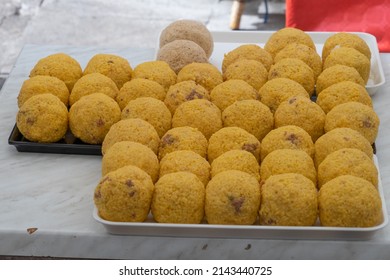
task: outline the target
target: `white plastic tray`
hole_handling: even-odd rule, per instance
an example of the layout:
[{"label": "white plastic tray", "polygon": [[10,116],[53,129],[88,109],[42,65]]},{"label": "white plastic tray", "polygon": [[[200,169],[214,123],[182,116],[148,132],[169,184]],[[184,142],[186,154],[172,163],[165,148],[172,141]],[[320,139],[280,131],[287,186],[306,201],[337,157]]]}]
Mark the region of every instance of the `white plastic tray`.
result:
[{"label": "white plastic tray", "polygon": [[[263,47],[270,37],[275,31],[228,31],[226,32],[212,32],[214,43],[214,51],[209,61],[220,69],[221,69],[224,54],[243,44],[256,44]],[[373,35],[367,33],[355,32],[349,32],[357,35],[366,41],[371,51],[372,56],[371,59],[371,70],[369,79],[366,88],[370,95],[374,95],[385,82],[385,78],[379,55],[376,39]],[[337,32],[306,32],[313,40],[316,46],[317,51],[321,57],[324,43],[328,37],[336,33]]]},{"label": "white plastic tray", "polygon": [[374,161],[378,169],[378,188],[382,203],[383,221],[380,225],[374,227],[362,228],[333,227],[313,226],[309,227],[275,226],[249,225],[248,226],[226,225],[198,224],[176,224],[158,223],[154,222],[151,214],[146,221],[142,223],[138,222],[134,223],[126,222],[113,222],[105,220],[99,217],[96,207],[93,212],[93,216],[95,220],[103,225],[109,233],[121,235],[169,236],[182,237],[232,238],[277,239],[305,239],[342,240],[363,240],[371,238],[376,232],[387,225],[388,219],[383,190],[380,177],[378,163],[376,156],[374,154]]}]

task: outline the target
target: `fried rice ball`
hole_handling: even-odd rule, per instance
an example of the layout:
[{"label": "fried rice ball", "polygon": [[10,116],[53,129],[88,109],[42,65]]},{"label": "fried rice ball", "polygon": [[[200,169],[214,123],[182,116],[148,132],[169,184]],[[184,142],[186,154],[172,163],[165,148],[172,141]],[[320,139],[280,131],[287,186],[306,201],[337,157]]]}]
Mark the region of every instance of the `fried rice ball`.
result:
[{"label": "fried rice ball", "polygon": [[205,136],[198,129],[191,127],[188,126],[184,127],[178,127],[170,129],[161,139],[159,147],[159,159],[161,160],[168,154],[175,151],[184,150],[190,150],[196,153],[205,158],[207,157],[208,142]]},{"label": "fried rice ball", "polygon": [[326,114],[337,105],[348,102],[353,101],[359,102],[363,104],[367,105],[371,107],[373,106],[371,97],[365,88],[359,84],[349,81],[343,81],[332,85],[323,90],[317,97],[316,103],[321,107]]},{"label": "fried rice ball", "polygon": [[132,99],[133,100],[142,97],[151,97],[163,101],[166,95],[166,92],[162,85],[152,80],[141,78],[135,78],[125,83],[120,90],[116,98],[116,99],[122,111]]},{"label": "fried rice ball", "polygon": [[56,53],[40,59],[33,68],[30,73],[30,78],[38,75],[49,76],[53,76],[61,80],[65,83],[67,87],[69,92],[71,92],[73,87],[76,82],[82,75],[82,69],[80,65],[77,60],[70,56],[64,53]]},{"label": "fried rice ball", "polygon": [[159,168],[160,164],[156,155],[150,148],[142,144],[136,142],[128,141],[121,141],[115,143],[104,155],[102,159],[102,174],[103,176],[112,171],[114,171],[124,166],[129,165],[133,165],[138,167],[147,173],[151,178],[154,183],[158,180],[159,176]]},{"label": "fried rice ball", "polygon": [[209,92],[202,86],[191,80],[183,81],[171,86],[168,91],[164,100],[165,105],[167,106],[171,113],[173,115],[176,110],[178,106],[187,101],[198,99],[203,99],[210,100]]},{"label": "fried rice ball", "polygon": [[48,93],[43,93],[31,97],[21,106],[17,114],[16,123],[19,130],[24,137],[30,141],[45,143],[57,142],[64,137],[68,128],[68,112],[66,107],[58,97]]},{"label": "fried rice ball", "polygon": [[268,72],[262,63],[255,60],[240,59],[233,63],[229,65],[223,75],[224,80],[228,80],[235,79],[243,80],[245,81],[257,90],[261,88],[268,80]]},{"label": "fried rice ball", "polygon": [[160,223],[200,224],[203,219],[204,215],[205,191],[205,187],[194,173],[180,171],[182,172],[169,173],[160,178],[156,184],[151,207],[151,211],[155,220]]},{"label": "fried rice ball", "polygon": [[160,35],[159,42],[159,46],[160,48],[172,41],[179,40],[190,40],[194,42],[200,46],[204,51],[208,59],[210,57],[213,51],[214,47],[214,43],[213,38],[211,33],[203,23],[199,21],[195,20],[185,19],[180,19],[182,20],[177,20],[171,23],[166,27],[162,31]]},{"label": "fried rice ball", "polygon": [[358,35],[344,32],[340,32],[335,34],[334,34],[327,38],[324,44],[322,51],[322,58],[324,62],[329,54],[335,49],[341,47],[348,47],[353,48],[364,54],[370,61],[371,57],[371,52],[369,47],[365,41],[361,38]]},{"label": "fried rice ball", "polygon": [[315,87],[315,79],[313,70],[304,62],[297,58],[284,58],[273,65],[270,70],[268,74],[268,79],[271,80],[277,78],[288,78],[293,80],[297,82],[302,85],[311,97],[313,95]]},{"label": "fried rice ball", "polygon": [[131,141],[140,143],[149,147],[156,155],[158,152],[158,148],[160,139],[156,130],[151,124],[144,120],[137,118],[131,119],[124,119],[119,121],[112,126],[108,132],[102,144],[102,154],[104,155],[110,148],[113,145],[117,142],[124,141]]},{"label": "fried rice ball", "polygon": [[274,125],[274,117],[272,113],[268,107],[260,102],[256,100],[241,100],[235,102],[231,105],[226,108],[222,113],[222,119],[224,127],[232,127],[234,126],[242,128],[252,134],[260,141],[273,129]]},{"label": "fried rice ball", "polygon": [[315,165],[318,167],[321,163],[327,156],[333,152],[343,148],[355,148],[360,150],[367,154],[369,158],[373,159],[373,149],[369,141],[362,135],[357,131],[350,128],[343,127],[341,128],[336,128],[326,133],[315,141]]},{"label": "fried rice ball", "polygon": [[263,139],[261,143],[261,161],[270,153],[275,150],[282,149],[287,149],[302,150],[306,152],[310,157],[314,158],[314,145],[311,137],[305,130],[300,127],[293,125],[287,125],[276,128],[267,134]]},{"label": "fried rice ball", "polygon": [[273,151],[266,156],[262,162],[260,168],[260,178],[264,181],[270,177],[274,175],[288,173],[297,173],[302,175],[309,179],[317,186],[317,172],[313,160],[306,152],[301,150],[285,149],[279,149]]},{"label": "fried rice ball", "polygon": [[322,60],[320,56],[316,51],[316,50],[303,44],[295,43],[291,43],[278,52],[274,59],[275,64],[276,63],[285,58],[297,58],[301,60],[307,64],[313,71],[315,80],[316,80],[319,75],[322,71]]},{"label": "fried rice ball", "polygon": [[68,106],[69,95],[69,91],[65,83],[61,80],[53,76],[44,76],[38,75],[24,81],[22,85],[17,98],[18,100],[18,107],[20,108],[24,103],[27,100],[31,97],[40,94],[46,93],[50,93],[56,96],[63,102],[65,106]]},{"label": "fried rice ball", "polygon": [[167,62],[163,61],[148,61],[140,64],[135,67],[133,74],[133,78],[141,78],[151,80],[156,82],[163,86],[166,93],[170,86],[175,84],[177,79],[177,75]]},{"label": "fried rice ball", "polygon": [[118,89],[121,89],[122,86],[132,78],[133,70],[131,66],[128,61],[124,58],[120,56],[111,54],[96,54],[90,59],[85,68],[83,74],[85,75],[93,73],[100,73],[108,77],[114,81]]},{"label": "fried rice ball", "polygon": [[336,106],[326,115],[325,126],[324,125],[325,133],[335,128],[342,127],[348,127],[353,129],[359,132],[372,144],[374,143],[377,136],[380,122],[379,118],[375,112],[372,107],[363,104],[358,102],[348,102]]},{"label": "fried rice ball", "polygon": [[172,118],[172,127],[190,126],[196,128],[203,133],[207,140],[208,138],[217,131],[222,128],[221,112],[216,105],[209,101],[204,99],[195,99],[183,103],[176,109],[175,113]]},{"label": "fried rice ball", "polygon": [[188,40],[175,40],[166,44],[159,49],[157,55],[156,59],[167,62],[172,69],[177,73],[185,66],[191,63],[207,63],[208,59],[205,52],[199,45],[192,41]]},{"label": "fried rice ball", "polygon": [[94,144],[101,144],[113,124],[117,123],[120,119],[120,109],[117,103],[113,99],[102,93],[94,93],[83,97],[75,103],[74,103],[69,112],[69,126],[73,135],[85,143]]},{"label": "fried rice ball", "polygon": [[82,97],[91,94],[99,92],[107,95],[115,100],[119,92],[118,88],[114,81],[108,77],[102,74],[98,73],[92,73],[83,76],[76,82],[69,97],[69,102],[70,106],[71,106]]},{"label": "fried rice ball", "polygon": [[261,200],[259,213],[260,223],[262,225],[285,226],[312,226],[316,223],[318,216],[318,209],[317,190],[313,182],[301,174],[293,173],[287,173],[270,176],[264,183],[261,188]]},{"label": "fried rice ball", "polygon": [[192,80],[204,87],[204,88],[210,92],[214,87],[223,82],[223,78],[221,73],[218,68],[213,65],[209,63],[196,63],[194,62],[183,67],[177,76],[177,83],[188,80]]},{"label": "fried rice ball", "polygon": [[359,73],[365,83],[368,81],[370,74],[370,66],[371,68],[370,60],[363,54],[356,50],[352,48],[344,47],[340,47],[333,50],[327,57],[323,65],[324,69],[328,68],[335,65],[340,65],[338,64],[349,66],[355,68]]},{"label": "fried rice ball", "polygon": [[318,138],[324,134],[324,128],[326,115],[319,105],[309,99],[305,97],[300,96],[296,96],[289,99],[281,103],[275,112],[274,116],[275,122],[275,128],[280,127],[286,125],[295,125],[300,127],[304,129],[312,138],[314,143]]},{"label": "fried rice ball", "polygon": [[208,159],[210,163],[224,153],[230,150],[235,150],[235,149],[248,151],[254,155],[258,162],[260,158],[260,142],[256,137],[245,130],[241,128],[237,127],[226,127],[219,130],[211,136],[209,140],[208,151]]},{"label": "fried rice ball", "polygon": [[293,80],[286,78],[276,78],[266,82],[263,87],[260,88],[259,93],[260,101],[264,104],[269,107],[272,113],[274,113],[278,107],[282,102],[287,100],[292,97],[297,96],[301,96],[305,97],[309,99],[309,95],[303,86],[297,82]]},{"label": "fried rice ball", "polygon": [[270,53],[265,50],[261,47],[257,45],[253,44],[243,44],[225,54],[222,63],[222,71],[224,74],[229,65],[241,59],[255,60],[263,64],[267,71],[269,71],[273,63],[273,59]]},{"label": "fried rice ball", "polygon": [[216,174],[210,181],[206,188],[205,205],[205,214],[208,224],[250,225],[254,224],[257,218],[257,214],[260,203],[260,188],[259,183],[255,177],[245,172],[237,170],[228,170]]},{"label": "fried rice ball", "polygon": [[171,128],[171,119],[172,117],[170,111],[162,101],[154,98],[148,97],[142,97],[134,100],[130,101],[127,105],[122,111],[121,117],[122,119],[135,118],[139,118],[144,120],[148,122],[153,125],[157,132],[160,138]]},{"label": "fried rice ball", "polygon": [[383,219],[382,206],[380,196],[376,188],[371,183],[364,179],[350,175],[343,175],[329,181],[321,187],[318,197],[319,207],[319,217],[322,226],[339,227],[372,227],[381,223]]},{"label": "fried rice ball", "polygon": [[365,86],[365,83],[358,71],[354,68],[349,66],[343,65],[334,65],[323,70],[321,74],[318,76],[316,84],[316,91],[317,95],[330,86],[337,83],[344,81],[349,81],[354,82],[362,86]]},{"label": "fried rice ball", "polygon": [[217,175],[218,173],[229,170],[237,170],[245,172],[255,177],[260,182],[259,166],[258,162],[253,154],[247,151],[243,150],[229,150],[218,157],[212,162],[211,167],[211,176],[213,177]]},{"label": "fried rice ball", "polygon": [[259,100],[259,95],[255,88],[254,88],[246,82],[242,80],[236,79],[232,79],[224,82],[216,86],[210,93],[210,97],[212,102],[222,111],[235,102],[241,100]]},{"label": "fried rice ball", "polygon": [[196,175],[200,179],[204,186],[206,186],[210,179],[210,165],[206,159],[195,152],[190,150],[179,150],[170,153],[160,160],[160,178],[167,174],[181,171],[185,171],[190,172]]},{"label": "fried rice ball", "polygon": [[128,165],[108,173],[103,177],[102,177],[94,192],[94,203],[98,211],[99,216],[106,220],[116,222],[141,222],[145,221],[150,210],[154,188],[153,182],[148,174],[138,167],[132,165]]},{"label": "fried rice ball", "polygon": [[312,39],[308,34],[301,30],[296,28],[291,27],[287,27],[278,30],[272,34],[265,44],[264,49],[271,54],[273,58],[284,48],[288,45],[292,43],[297,43],[305,45],[315,50],[317,49]]},{"label": "fried rice ball", "polygon": [[372,159],[366,154],[360,150],[353,148],[344,148],[333,152],[326,157],[318,167],[318,184],[319,188],[327,182],[341,175],[353,175],[365,179],[373,184],[374,186],[378,187],[378,171]]}]

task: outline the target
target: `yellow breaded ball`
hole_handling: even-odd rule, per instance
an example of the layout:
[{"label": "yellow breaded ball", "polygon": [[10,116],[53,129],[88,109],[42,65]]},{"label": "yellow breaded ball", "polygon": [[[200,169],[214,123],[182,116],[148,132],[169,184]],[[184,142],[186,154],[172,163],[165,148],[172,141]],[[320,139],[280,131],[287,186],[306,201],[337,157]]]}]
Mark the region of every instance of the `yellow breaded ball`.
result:
[{"label": "yellow breaded ball", "polygon": [[343,127],[341,128],[336,128],[326,133],[315,141],[315,165],[318,167],[323,160],[330,154],[333,152],[343,148],[355,148],[360,150],[367,154],[372,160],[373,156],[373,149],[371,145],[367,139],[357,131],[350,128]]},{"label": "yellow breaded ball", "polygon": [[260,182],[259,166],[258,162],[253,154],[247,151],[243,150],[229,150],[218,157],[212,162],[211,167],[211,176],[213,177],[217,175],[218,173],[229,170],[237,170],[245,172],[255,177]]},{"label": "yellow breaded ball", "polygon": [[91,144],[101,144],[113,124],[117,123],[120,119],[120,109],[117,103],[113,99],[102,93],[94,93],[83,97],[75,103],[74,103],[69,112],[69,127],[74,136],[82,140],[83,142]]},{"label": "yellow breaded ball", "polygon": [[166,92],[162,85],[152,80],[145,79],[141,78],[135,78],[130,81],[125,83],[120,90],[116,98],[116,99],[122,111],[132,99],[133,100],[142,97],[151,97],[163,101],[166,95]]},{"label": "yellow breaded ball", "polygon": [[241,59],[255,60],[263,64],[267,71],[269,71],[273,63],[273,59],[270,53],[265,50],[261,47],[257,45],[253,44],[242,44],[224,55],[222,65],[222,72],[225,72],[229,65]]},{"label": "yellow breaded ball", "polygon": [[194,62],[183,67],[180,71],[177,76],[177,81],[178,83],[183,81],[190,80],[194,81],[202,86],[210,92],[214,87],[223,82],[223,78],[221,73],[217,67],[209,63],[196,63]]},{"label": "yellow breaded ball", "polygon": [[216,174],[210,181],[206,188],[205,207],[205,214],[208,224],[215,224],[246,225],[251,225],[255,223],[260,203],[260,188],[259,183],[255,177],[245,172],[236,170],[228,170]]},{"label": "yellow breaded ball", "polygon": [[306,152],[310,157],[314,158],[314,145],[311,137],[305,130],[300,127],[293,125],[287,125],[275,129],[268,133],[263,139],[261,143],[261,161],[270,153],[275,150],[282,149],[293,149],[302,150]]},{"label": "yellow breaded ball", "polygon": [[127,60],[123,57],[117,55],[109,54],[96,54],[89,60],[84,70],[83,74],[85,75],[93,73],[100,73],[108,77],[113,80],[119,89],[128,81],[132,78],[133,70],[131,66]]},{"label": "yellow breaded ball", "polygon": [[82,97],[90,94],[97,93],[102,93],[107,95],[115,100],[119,92],[118,88],[114,81],[108,77],[102,74],[98,73],[92,73],[83,76],[76,82],[69,97],[69,102],[70,106],[71,106]]},{"label": "yellow breaded ball", "polygon": [[358,71],[354,68],[349,66],[343,65],[334,65],[323,70],[323,72],[318,76],[316,84],[316,91],[317,95],[323,91],[323,90],[332,85],[344,81],[349,81],[354,82],[362,86],[365,86],[365,83]]},{"label": "yellow breaded ball", "polygon": [[232,79],[224,82],[216,86],[210,93],[210,97],[212,102],[222,111],[235,102],[241,100],[259,100],[259,95],[255,88],[254,88],[246,82],[242,80],[236,79]]},{"label": "yellow breaded ball", "polygon": [[182,103],[176,110],[172,118],[172,128],[177,127],[188,126],[196,128],[203,133],[203,134],[208,140],[212,134],[219,130],[222,126],[221,112],[216,105],[209,101],[204,99],[195,99],[190,101]]},{"label": "yellow breaded ball", "polygon": [[328,37],[325,42],[322,51],[322,58],[324,62],[330,52],[337,48],[342,47],[348,47],[353,48],[357,50],[363,54],[369,59],[371,59],[371,52],[369,47],[367,43],[361,38],[355,34],[344,32],[338,32]]},{"label": "yellow breaded ball", "polygon": [[279,61],[272,66],[268,74],[268,79],[271,80],[277,78],[286,78],[291,79],[297,82],[303,86],[310,96],[312,96],[314,92],[315,84],[315,79],[313,70],[305,63],[301,60],[297,58],[284,58]]},{"label": "yellow breaded ball", "polygon": [[323,65],[324,69],[328,68],[335,65],[346,65],[355,68],[359,73],[365,83],[368,81],[370,73],[371,66],[370,61],[365,55],[358,51],[352,48],[344,47],[340,47],[333,50],[327,57]]},{"label": "yellow breaded ball", "polygon": [[57,96],[47,93],[40,94],[30,97],[20,108],[17,114],[16,121],[16,125],[23,136],[30,141],[46,143],[56,142],[65,136],[68,126],[68,112],[66,107]]},{"label": "yellow breaded ball", "polygon": [[264,104],[269,107],[272,113],[274,113],[278,107],[282,102],[287,100],[292,97],[297,96],[303,96],[309,98],[309,95],[303,86],[297,82],[293,80],[286,78],[278,78],[267,81],[264,86],[260,88],[259,93],[260,101]]},{"label": "yellow breaded ball", "polygon": [[222,119],[224,127],[230,127],[234,126],[242,128],[252,134],[260,141],[273,129],[274,125],[274,118],[272,113],[268,107],[260,102],[256,100],[241,100],[235,102],[231,105],[226,108],[222,113]]},{"label": "yellow breaded ball", "polygon": [[230,150],[234,150],[236,149],[248,151],[254,155],[258,162],[260,158],[260,142],[256,137],[245,130],[241,128],[237,127],[224,127],[212,135],[209,140],[208,151],[208,159],[210,163],[224,153]]},{"label": "yellow breaded ball", "polygon": [[154,98],[148,97],[142,97],[134,100],[130,101],[127,105],[122,111],[121,117],[122,119],[135,118],[139,118],[144,120],[148,122],[153,125],[157,132],[160,138],[171,128],[171,119],[172,117],[170,111],[162,101]]},{"label": "yellow breaded ball", "polygon": [[263,160],[260,167],[260,176],[263,182],[273,175],[288,173],[296,173],[301,174],[312,181],[317,186],[317,172],[313,160],[306,152],[301,150],[285,149],[279,149],[273,151],[266,156]]},{"label": "yellow breaded ball", "polygon": [[322,61],[320,55],[316,51],[316,50],[306,45],[298,43],[291,43],[278,52],[274,59],[275,64],[276,63],[285,58],[297,58],[301,60],[307,64],[313,71],[315,80],[316,80],[319,75],[322,71]]},{"label": "yellow breaded ball", "polygon": [[341,175],[353,175],[365,179],[370,182],[377,187],[378,185],[378,171],[372,159],[368,156],[363,151],[353,148],[344,148],[333,152],[326,157],[321,163],[318,167],[318,184],[319,188],[327,182]]},{"label": "yellow breaded ball", "polygon": [[326,115],[325,126],[324,125],[325,132],[331,131],[333,129],[340,127],[348,127],[354,129],[360,133],[372,144],[374,143],[377,136],[380,122],[378,115],[375,112],[372,107],[363,104],[358,102],[348,102],[336,106]]},{"label": "yellow breaded ball", "polygon": [[102,159],[102,174],[103,176],[112,171],[114,171],[124,166],[129,165],[133,165],[138,167],[147,173],[151,178],[153,182],[157,182],[159,175],[159,162],[157,157],[155,153],[148,147],[142,144],[136,142],[128,141],[121,141],[115,143],[104,155]]},{"label": "yellow breaded ball", "polygon": [[312,38],[308,34],[301,30],[296,28],[290,27],[286,27],[281,29],[280,29],[273,33],[267,41],[264,47],[265,50],[269,52],[272,56],[274,58],[283,48],[292,43],[296,43],[303,44],[315,50],[317,49]]},{"label": "yellow breaded ball", "polygon": [[115,222],[141,222],[145,221],[150,210],[150,207],[154,190],[154,185],[149,175],[141,169],[132,165],[128,165],[109,173],[102,177],[94,192],[94,203],[98,211],[99,216],[103,219]]},{"label": "yellow breaded ball", "polygon": [[170,173],[161,177],[156,184],[151,207],[153,217],[157,222],[162,223],[198,224],[201,222],[204,216],[205,190],[204,186],[197,176],[189,172],[185,172],[180,172]]},{"label": "yellow breaded ball", "polygon": [[209,181],[210,177],[210,165],[206,159],[195,152],[190,150],[179,150],[170,153],[163,157],[160,162],[160,177],[170,173],[173,173],[181,171],[185,171],[190,172],[196,175],[202,182],[206,186]]},{"label": "yellow breaded ball", "polygon": [[262,63],[254,60],[241,59],[236,61],[229,65],[223,75],[224,80],[228,80],[237,79],[246,81],[250,85],[257,90],[258,90],[267,82],[268,78],[268,72]]},{"label": "yellow breaded ball", "polygon": [[18,101],[18,107],[20,108],[24,103],[27,100],[31,97],[39,94],[50,93],[56,96],[63,102],[65,106],[68,106],[69,95],[69,91],[65,83],[61,80],[53,76],[44,76],[38,75],[24,81],[17,97]]},{"label": "yellow breaded ball", "polygon": [[198,99],[203,99],[210,100],[209,92],[202,86],[194,81],[190,80],[186,81],[183,81],[171,86],[168,91],[164,100],[165,105],[167,106],[171,113],[173,115],[176,110],[178,106],[187,101]]},{"label": "yellow breaded ball", "polygon": [[321,225],[332,227],[372,227],[381,223],[383,219],[381,199],[377,190],[370,182],[361,178],[350,175],[337,176],[335,179],[329,181],[321,187],[318,197],[319,205],[319,216]]},{"label": "yellow breaded ball", "polygon": [[323,109],[326,114],[337,105],[348,102],[353,101],[359,102],[366,105],[372,107],[372,100],[369,94],[365,88],[359,84],[349,81],[343,81],[332,85],[321,91],[321,93],[317,96],[316,103]]},{"label": "yellow breaded ball", "polygon": [[151,80],[156,82],[160,84],[164,89],[166,93],[170,86],[175,84],[177,79],[177,75],[176,74],[169,65],[169,64],[164,61],[148,61],[140,64],[135,67],[133,74],[133,78],[141,78]]},{"label": "yellow breaded ball", "polygon": [[39,60],[31,71],[29,76],[32,77],[39,75],[53,76],[63,81],[66,85],[70,93],[74,85],[77,81],[82,75],[82,69],[78,61],[72,57],[64,53],[56,53],[45,57]]},{"label": "yellow breaded ball", "polygon": [[131,141],[140,143],[149,147],[156,155],[158,152],[158,148],[160,139],[156,130],[151,124],[144,120],[137,118],[133,119],[124,119],[119,121],[113,125],[108,132],[102,144],[102,154],[104,155],[110,148],[113,145],[117,142],[124,141]]},{"label": "yellow breaded ball", "polygon": [[281,103],[275,112],[274,116],[275,122],[275,128],[280,127],[286,125],[295,125],[300,127],[304,129],[312,138],[314,143],[318,138],[324,134],[324,128],[326,115],[319,105],[309,99],[305,97],[300,96],[296,96],[289,99]]},{"label": "yellow breaded ball", "polygon": [[184,150],[189,150],[193,151],[206,159],[207,153],[208,142],[205,136],[198,129],[191,127],[185,126],[183,127],[178,127],[170,129],[161,139],[159,147],[159,159],[161,160],[168,154],[175,151]]},{"label": "yellow breaded ball", "polygon": [[313,182],[301,174],[293,173],[287,173],[270,176],[264,183],[261,188],[261,203],[259,212],[260,224],[264,225],[283,226],[312,226],[316,223],[318,216],[318,211],[317,190]]}]

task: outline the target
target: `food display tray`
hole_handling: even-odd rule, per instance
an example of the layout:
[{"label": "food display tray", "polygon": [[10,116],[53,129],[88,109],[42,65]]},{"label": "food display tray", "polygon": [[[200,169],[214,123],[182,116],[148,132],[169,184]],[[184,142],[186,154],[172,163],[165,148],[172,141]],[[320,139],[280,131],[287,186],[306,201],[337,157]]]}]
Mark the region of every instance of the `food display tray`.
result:
[{"label": "food display tray", "polygon": [[[237,47],[243,44],[256,44],[263,47],[270,37],[275,31],[229,31],[223,32],[211,32],[214,40],[214,51],[209,61],[220,69],[221,69],[222,62],[225,54]],[[348,32],[354,34],[355,34],[362,38],[368,45],[371,51],[371,69],[369,79],[366,88],[370,95],[374,95],[385,83],[385,77],[381,63],[378,47],[375,36],[368,33],[358,32]],[[324,42],[325,44],[326,39],[337,32],[305,32],[311,37],[316,46],[317,52],[321,57]]]},{"label": "food display tray", "polygon": [[167,236],[184,237],[230,238],[277,239],[303,239],[307,240],[311,239],[324,240],[365,240],[369,239],[379,230],[387,225],[388,221],[388,215],[382,186],[377,157],[374,154],[374,161],[378,171],[378,190],[381,198],[383,219],[382,223],[373,227],[361,228],[339,227],[327,227],[318,225],[305,227],[299,226],[295,227],[291,226],[274,226],[252,225],[223,225],[201,224],[178,224],[156,223],[150,214],[145,222],[113,222],[105,220],[100,217],[96,208],[93,211],[93,216],[95,220],[103,225],[108,232],[112,234],[123,235]]},{"label": "food display tray", "polygon": [[101,145],[86,144],[75,138],[71,135],[69,133],[67,137],[69,142],[67,143],[65,139],[55,143],[43,143],[31,142],[25,139],[15,124],[12,130],[10,135],[8,139],[8,143],[14,146],[20,152],[50,153],[69,154],[95,155],[101,155]]},{"label": "food display tray", "polygon": [[[19,152],[57,153],[62,154],[74,154],[97,155],[101,155],[101,146],[86,144],[77,139],[73,142],[63,141],[48,144],[31,142],[24,138],[15,126],[11,132],[8,141],[10,145],[14,145]],[[210,62],[220,69],[224,58],[224,54],[243,44],[257,44],[263,47],[269,38],[275,31],[228,31],[224,32],[211,32],[214,40],[214,51],[210,58]],[[374,95],[385,82],[384,74],[375,37],[371,34],[358,32],[350,32],[358,35],[366,41],[372,53],[370,78],[366,87],[370,95]],[[323,45],[327,38],[336,32],[306,32],[313,40],[317,48],[317,52],[321,55]],[[156,54],[158,49],[158,44],[156,47]]]}]

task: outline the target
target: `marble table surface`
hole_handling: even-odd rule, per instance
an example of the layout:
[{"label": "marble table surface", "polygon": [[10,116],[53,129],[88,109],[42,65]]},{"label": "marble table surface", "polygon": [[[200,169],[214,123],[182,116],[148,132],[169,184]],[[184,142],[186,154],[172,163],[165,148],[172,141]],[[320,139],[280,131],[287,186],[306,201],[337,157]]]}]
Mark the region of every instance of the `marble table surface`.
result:
[{"label": "marble table surface", "polygon": [[[390,224],[378,231],[368,240],[353,241],[349,240],[306,240],[284,239],[230,238],[140,236],[110,235],[103,226],[92,218],[93,204],[92,193],[100,178],[101,156],[30,153],[19,152],[7,142],[10,133],[15,123],[17,108],[16,98],[23,81],[28,78],[29,71],[39,59],[55,52],[64,52],[74,57],[84,67],[89,59],[96,53],[114,53],[127,58],[132,66],[153,59],[154,49],[115,49],[91,47],[48,46],[26,45],[22,51],[12,72],[4,85],[0,95],[0,255],[17,256],[42,256],[68,258],[159,259],[390,259]],[[390,108],[389,81],[373,96],[374,107],[381,120],[379,136],[376,142],[377,153],[388,214],[390,211]],[[380,54],[387,81],[390,80],[390,54]]]}]

